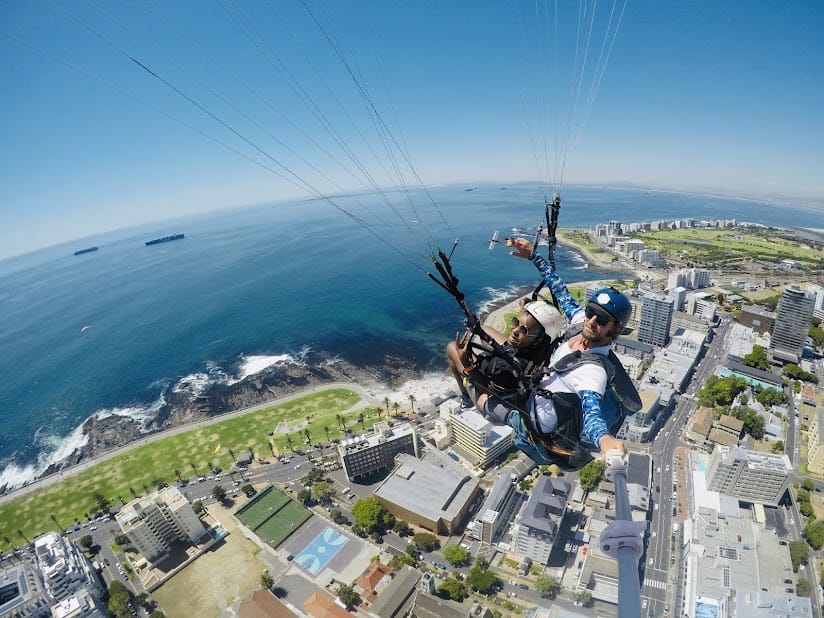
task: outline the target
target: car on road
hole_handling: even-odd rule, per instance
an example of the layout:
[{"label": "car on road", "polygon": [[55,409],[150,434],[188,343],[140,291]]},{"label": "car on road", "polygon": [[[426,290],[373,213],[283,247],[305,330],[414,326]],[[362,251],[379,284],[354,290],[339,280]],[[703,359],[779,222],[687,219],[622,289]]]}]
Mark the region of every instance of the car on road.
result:
[{"label": "car on road", "polygon": [[301,464],[299,463],[294,466],[295,471],[301,467]]}]

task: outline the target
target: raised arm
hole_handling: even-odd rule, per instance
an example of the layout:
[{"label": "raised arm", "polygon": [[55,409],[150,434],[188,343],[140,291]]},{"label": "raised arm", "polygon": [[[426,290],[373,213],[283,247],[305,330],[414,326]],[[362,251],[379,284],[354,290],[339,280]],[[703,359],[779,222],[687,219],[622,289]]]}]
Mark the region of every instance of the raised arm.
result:
[{"label": "raised arm", "polygon": [[571,296],[567,287],[563,281],[543,256],[534,251],[532,243],[522,237],[512,240],[512,246],[515,250],[511,252],[511,255],[529,260],[534,264],[541,274],[542,278],[557,300],[567,319],[571,321],[574,315],[582,309]]}]

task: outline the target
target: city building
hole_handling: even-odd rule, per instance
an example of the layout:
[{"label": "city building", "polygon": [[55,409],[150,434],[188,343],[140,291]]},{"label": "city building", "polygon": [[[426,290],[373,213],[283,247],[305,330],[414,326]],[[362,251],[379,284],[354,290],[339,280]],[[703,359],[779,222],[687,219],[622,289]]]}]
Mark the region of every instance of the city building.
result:
[{"label": "city building", "polygon": [[419,457],[418,442],[416,431],[413,425],[409,423],[404,423],[391,428],[387,422],[379,422],[374,424],[372,434],[348,438],[341,441],[338,446],[338,451],[342,465],[349,479],[353,480],[367,476],[378,472],[391,470],[394,466],[395,456],[400,453],[406,453]]},{"label": "city building", "polygon": [[820,475],[824,474],[824,408],[818,408],[814,414],[809,426],[807,466],[810,472]]},{"label": "city building", "polygon": [[503,473],[495,482],[482,506],[471,523],[467,526],[467,530],[471,532],[475,538],[489,544],[496,543],[506,531],[508,524],[515,513],[515,509],[519,506],[521,494],[517,491],[516,483],[517,479]]},{"label": "city building", "polygon": [[208,535],[203,524],[181,492],[174,485],[155,491],[146,496],[137,498],[127,503],[115,516],[122,531],[150,564],[157,564],[169,555],[172,544],[176,542],[189,543],[196,543]]},{"label": "city building", "polygon": [[741,324],[748,327],[761,334],[767,334],[772,332],[775,316],[773,312],[757,306],[751,305],[742,305],[738,321]]},{"label": "city building", "polygon": [[816,284],[809,283],[806,289],[808,294],[814,297],[813,317],[818,319],[824,321],[824,286]]},{"label": "city building", "polygon": [[656,295],[643,298],[641,307],[640,320],[638,330],[638,340],[650,344],[661,347],[665,346],[668,342],[673,309],[673,301],[662,296]]},{"label": "city building", "polygon": [[513,443],[514,430],[507,425],[495,425],[490,422],[476,410],[468,410],[451,415],[450,423],[455,452],[469,463],[480,468],[485,468],[492,464],[496,459],[509,451]]},{"label": "city building", "polygon": [[82,589],[73,595],[64,599],[51,607],[51,618],[108,618],[110,614],[106,606],[99,597],[93,595],[86,589]]},{"label": "city building", "polygon": [[773,329],[770,345],[770,350],[773,360],[781,362],[798,363],[809,331],[815,301],[815,297],[810,294],[804,292],[795,286],[790,286],[783,291],[777,307],[777,315]]},{"label": "city building", "polygon": [[711,323],[715,321],[717,304],[711,301],[712,295],[705,292],[694,292],[686,294],[686,299],[685,312],[690,315],[693,315],[704,321]]},{"label": "city building", "polygon": [[711,430],[708,435],[708,441],[726,446],[733,446],[738,445],[744,426],[744,422],[729,415],[721,415],[714,419]]},{"label": "city building", "polygon": [[87,590],[97,597],[102,597],[103,589],[99,579],[91,564],[80,549],[67,538],[53,532],[38,536],[34,541],[34,551],[37,567],[41,574],[45,589],[51,599],[55,601],[61,601],[70,597],[83,590]]},{"label": "city building", "polygon": [[50,616],[51,601],[47,595],[43,584],[42,575],[36,567],[27,562],[20,561],[0,570],[0,616],[28,616],[37,618]]},{"label": "city building", "polygon": [[516,520],[512,533],[513,540],[512,545],[514,553],[530,558],[536,564],[547,565],[569,497],[570,485],[564,479],[541,475],[536,483],[528,500],[524,505]]},{"label": "city building", "polygon": [[462,466],[441,452],[430,449],[419,459],[403,452],[396,456],[397,467],[376,487],[374,494],[394,516],[437,534],[452,534],[461,529],[473,505],[477,506],[482,496],[479,480],[475,478]]},{"label": "city building", "polygon": [[709,490],[718,492],[750,503],[777,506],[789,486],[792,466],[787,456],[768,453],[758,453],[736,446],[729,447],[718,445],[710,456],[706,472],[707,486]]}]

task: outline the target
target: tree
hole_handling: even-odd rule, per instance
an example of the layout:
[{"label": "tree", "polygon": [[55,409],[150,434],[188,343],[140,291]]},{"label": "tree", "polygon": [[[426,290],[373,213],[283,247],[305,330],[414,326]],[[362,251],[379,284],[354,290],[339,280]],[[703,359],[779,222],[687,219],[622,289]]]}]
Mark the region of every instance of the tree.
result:
[{"label": "tree", "polygon": [[815,520],[804,527],[803,532],[804,536],[807,540],[813,549],[818,550],[824,546],[824,520]]},{"label": "tree", "polygon": [[362,427],[362,431],[365,431],[365,418],[363,413],[360,413],[356,421],[360,423]]},{"label": "tree", "polygon": [[323,480],[312,485],[311,490],[312,497],[318,502],[322,502],[329,499],[334,494],[334,490],[330,483]]},{"label": "tree", "polygon": [[411,529],[406,521],[397,519],[393,527],[393,531],[401,537],[410,536],[413,534]]},{"label": "tree", "polygon": [[767,371],[769,367],[766,351],[763,347],[755,343],[751,352],[743,357],[742,364],[762,370]]},{"label": "tree", "polygon": [[809,580],[805,578],[799,578],[796,584],[796,595],[800,597],[809,597],[812,591],[812,586]]},{"label": "tree", "polygon": [[241,487],[241,491],[248,497],[250,497],[256,493],[256,491],[252,485],[247,483]]},{"label": "tree", "polygon": [[575,602],[580,604],[583,606],[588,606],[592,600],[592,596],[590,592],[586,590],[575,593]]},{"label": "tree", "polygon": [[199,515],[200,514],[204,511],[204,508],[201,500],[197,500],[191,504],[194,512]]},{"label": "tree", "polygon": [[497,582],[498,580],[495,574],[487,568],[481,562],[477,562],[470,570],[466,578],[465,582],[468,587],[478,592],[485,593],[489,592]]},{"label": "tree", "polygon": [[106,512],[110,510],[110,503],[108,499],[99,492],[94,492],[93,497],[100,511]]},{"label": "tree", "polygon": [[542,597],[551,597],[557,592],[558,582],[555,577],[547,575],[541,575],[536,578],[534,586],[537,591],[539,592]]},{"label": "tree", "polygon": [[311,501],[312,497],[311,491],[306,489],[302,489],[298,492],[297,497],[298,501],[305,505]]},{"label": "tree", "polygon": [[87,534],[79,538],[79,543],[84,549],[88,550],[92,546],[93,542],[91,535]]},{"label": "tree", "polygon": [[408,543],[405,549],[405,554],[412,558],[416,561],[420,556],[420,554],[417,546],[413,543]]},{"label": "tree", "polygon": [[808,492],[810,492],[814,491],[815,487],[815,485],[811,478],[805,478],[802,483],[802,488]]},{"label": "tree", "polygon": [[263,569],[260,580],[262,586],[267,589],[271,589],[274,584],[274,580],[270,573],[269,573],[268,569]]},{"label": "tree", "polygon": [[580,469],[578,473],[579,482],[583,490],[588,491],[597,487],[602,479],[606,467],[603,461],[596,460],[592,460]]},{"label": "tree", "polygon": [[351,609],[353,607],[361,604],[361,599],[357,592],[356,593],[351,585],[342,584],[338,587],[337,594],[339,599],[345,606],[347,610]]},{"label": "tree", "polygon": [[117,533],[114,538],[116,544],[122,547],[123,546],[131,544],[129,538],[126,534],[121,533]]},{"label": "tree", "polygon": [[414,406],[416,399],[414,395],[410,393],[409,397],[411,410],[414,412]]},{"label": "tree", "polygon": [[111,614],[116,618],[126,618],[130,616],[130,612],[129,603],[130,599],[129,592],[121,582],[115,579],[111,583],[108,590],[109,594],[109,600],[107,606]]},{"label": "tree", "polygon": [[213,498],[219,502],[223,503],[226,499],[227,495],[225,488],[221,485],[216,485],[213,489],[211,494]]},{"label": "tree", "polygon": [[293,443],[293,441],[291,435],[287,434],[286,437],[287,442],[289,450],[293,452],[294,452]]},{"label": "tree", "polygon": [[776,454],[780,454],[783,453],[784,449],[784,442],[780,440],[774,442],[771,447],[771,451]]},{"label": "tree", "polygon": [[438,548],[440,545],[439,541],[436,536],[430,533],[423,532],[417,533],[412,537],[412,542],[419,548],[424,551],[432,551]]},{"label": "tree", "polygon": [[451,564],[455,566],[459,566],[467,563],[469,558],[469,552],[462,546],[455,544],[446,546],[443,550],[444,558]]},{"label": "tree", "polygon": [[699,391],[698,398],[700,404],[708,407],[723,406],[727,406],[731,405],[736,396],[747,387],[747,382],[742,378],[733,376],[723,377],[719,377],[714,375],[706,379],[705,386]]},{"label": "tree", "polygon": [[383,402],[386,408],[386,412],[388,416],[389,412],[390,400],[388,396],[385,396]]},{"label": "tree", "polygon": [[794,572],[798,572],[800,565],[807,563],[809,552],[809,547],[805,541],[790,541],[789,547],[793,569]]},{"label": "tree", "polygon": [[329,436],[329,427],[325,425],[322,428],[326,436],[326,440],[328,443],[330,439]]},{"label": "tree", "polygon": [[464,583],[453,579],[450,579],[443,582],[437,589],[437,591],[440,595],[445,596],[454,601],[461,602],[468,596],[468,592]]},{"label": "tree", "polygon": [[154,609],[149,616],[149,618],[166,618],[164,613],[160,610],[158,609]]},{"label": "tree", "polygon": [[813,340],[815,345],[820,348],[824,347],[824,328],[817,326],[812,326],[809,330],[809,335]]},{"label": "tree", "polygon": [[369,532],[376,530],[383,532],[388,528],[387,524],[390,515],[380,501],[375,496],[366,499],[358,500],[353,507],[352,512],[356,523],[361,526]]}]

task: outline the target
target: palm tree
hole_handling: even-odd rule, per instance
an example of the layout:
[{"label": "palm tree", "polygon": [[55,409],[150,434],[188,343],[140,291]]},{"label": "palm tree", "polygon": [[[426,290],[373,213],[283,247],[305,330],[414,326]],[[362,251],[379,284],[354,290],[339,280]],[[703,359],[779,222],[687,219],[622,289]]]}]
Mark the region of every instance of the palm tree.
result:
[{"label": "palm tree", "polygon": [[304,430],[304,434],[306,438],[307,444],[308,442],[311,446],[311,438],[309,429],[308,428]]},{"label": "palm tree", "polygon": [[366,431],[365,430],[364,416],[361,412],[358,417],[357,422],[360,422],[362,426],[362,430]]},{"label": "palm tree", "polygon": [[392,403],[392,406],[394,410],[395,416],[397,416],[399,411],[400,405],[397,401],[396,401]]},{"label": "palm tree", "polygon": [[177,469],[176,469],[173,471],[178,480],[178,482],[181,482],[182,480],[180,471]]},{"label": "palm tree", "polygon": [[190,461],[189,463],[195,475],[199,474],[198,473],[197,466],[193,463]]},{"label": "palm tree", "polygon": [[345,429],[345,425],[344,422],[343,417],[341,414],[337,414],[335,418],[338,423],[339,427],[339,429]]},{"label": "palm tree", "polygon": [[330,440],[329,435],[329,430],[328,426],[324,425],[322,428],[325,433],[327,442]]},{"label": "palm tree", "polygon": [[414,395],[410,393],[409,397],[411,408],[414,413],[414,404],[416,399]]},{"label": "palm tree", "polygon": [[19,529],[16,531],[18,534],[24,541],[27,545],[31,543],[30,542],[23,532],[23,531]]},{"label": "palm tree", "polygon": [[389,410],[390,400],[388,396],[385,396],[383,401],[386,408],[387,415],[388,413],[389,415]]},{"label": "palm tree", "polygon": [[287,440],[288,446],[291,451],[294,452],[294,448],[293,448],[291,435],[287,434],[286,438]]},{"label": "palm tree", "polygon": [[54,522],[58,529],[62,529],[62,527],[56,518],[53,514],[50,514],[50,519]]}]

